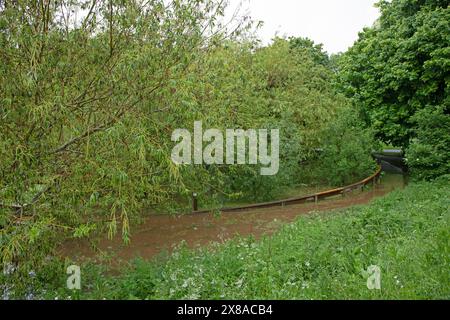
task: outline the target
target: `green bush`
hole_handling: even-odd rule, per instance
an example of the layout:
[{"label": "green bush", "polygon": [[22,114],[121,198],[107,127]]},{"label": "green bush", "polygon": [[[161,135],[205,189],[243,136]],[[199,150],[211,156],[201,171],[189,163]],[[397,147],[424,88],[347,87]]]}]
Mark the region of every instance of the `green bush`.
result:
[{"label": "green bush", "polygon": [[373,173],[376,166],[371,154],[375,146],[371,129],[364,129],[362,124],[353,110],[348,108],[341,111],[334,120],[325,129],[321,135],[323,145],[323,149],[319,155],[318,161],[314,165],[313,171],[316,176],[317,181],[330,185],[341,186],[353,183],[366,177]]},{"label": "green bush", "polygon": [[450,173],[450,116],[446,112],[444,107],[437,107],[433,108],[429,107],[418,113],[413,119],[416,124],[414,131],[416,137],[412,139],[406,154],[408,164],[412,176],[419,179],[432,179],[444,174]]}]

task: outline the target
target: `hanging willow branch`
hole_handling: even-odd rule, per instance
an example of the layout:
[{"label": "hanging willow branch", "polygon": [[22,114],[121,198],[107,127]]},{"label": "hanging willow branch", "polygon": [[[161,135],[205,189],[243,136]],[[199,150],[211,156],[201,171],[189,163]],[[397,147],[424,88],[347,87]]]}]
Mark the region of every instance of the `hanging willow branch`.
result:
[{"label": "hanging willow branch", "polygon": [[35,195],[33,197],[30,203],[20,204],[7,204],[0,202],[0,206],[1,208],[5,208],[13,210],[16,210],[16,212],[21,213],[26,209],[30,207],[36,203],[41,197],[44,194],[51,188],[53,184],[49,184],[48,186],[39,192]]}]

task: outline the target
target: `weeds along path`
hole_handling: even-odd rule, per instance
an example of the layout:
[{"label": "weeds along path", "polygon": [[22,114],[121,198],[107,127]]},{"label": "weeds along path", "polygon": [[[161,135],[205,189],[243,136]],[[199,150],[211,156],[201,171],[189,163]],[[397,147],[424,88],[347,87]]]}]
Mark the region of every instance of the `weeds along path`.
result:
[{"label": "weeds along path", "polygon": [[98,260],[101,255],[113,256],[115,263],[125,262],[137,257],[148,259],[152,258],[164,251],[171,251],[183,241],[191,248],[207,245],[212,242],[224,242],[236,236],[252,236],[259,238],[264,235],[270,235],[282,225],[293,221],[299,216],[314,212],[323,212],[368,203],[373,199],[385,195],[393,190],[404,186],[403,175],[387,175],[381,179],[381,183],[367,191],[356,190],[345,195],[345,197],[339,196],[326,200],[282,207],[255,209],[237,212],[225,212],[218,216],[210,213],[203,213],[179,216],[157,215],[149,216],[143,224],[135,229],[132,235],[131,245],[125,245],[119,235],[111,240],[104,238],[97,240],[97,250],[93,249],[91,244],[87,241],[72,240],[65,243],[59,251],[62,256],[77,260],[88,259]]}]

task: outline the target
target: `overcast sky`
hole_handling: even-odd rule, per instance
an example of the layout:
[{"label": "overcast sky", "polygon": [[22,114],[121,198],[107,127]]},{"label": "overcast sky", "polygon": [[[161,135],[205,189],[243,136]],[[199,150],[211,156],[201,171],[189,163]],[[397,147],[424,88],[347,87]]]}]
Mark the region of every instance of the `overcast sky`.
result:
[{"label": "overcast sky", "polygon": [[[311,38],[317,43],[322,43],[327,53],[334,53],[346,51],[358,37],[358,33],[366,26],[371,26],[379,16],[379,10],[372,6],[379,1],[373,0],[243,0],[243,12],[248,11],[254,20],[264,20],[264,25],[258,34],[265,45],[273,38],[276,33],[280,36],[298,36]],[[230,0],[231,12],[242,0]]]}]

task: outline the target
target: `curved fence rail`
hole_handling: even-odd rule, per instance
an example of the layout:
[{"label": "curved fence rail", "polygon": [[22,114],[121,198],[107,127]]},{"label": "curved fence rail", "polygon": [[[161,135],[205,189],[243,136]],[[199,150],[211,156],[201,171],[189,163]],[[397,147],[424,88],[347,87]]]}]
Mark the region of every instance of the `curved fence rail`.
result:
[{"label": "curved fence rail", "polygon": [[382,170],[381,166],[379,166],[376,172],[371,176],[359,182],[343,187],[300,197],[292,198],[288,199],[256,204],[249,205],[238,207],[228,207],[217,209],[211,209],[207,210],[195,211],[192,213],[207,213],[215,211],[228,212],[233,212],[244,211],[252,209],[256,209],[278,207],[282,207],[290,205],[299,204],[305,203],[309,201],[313,201],[317,202],[323,199],[338,195],[343,195],[354,190],[362,188],[367,185],[371,183],[374,185],[379,180]]}]

